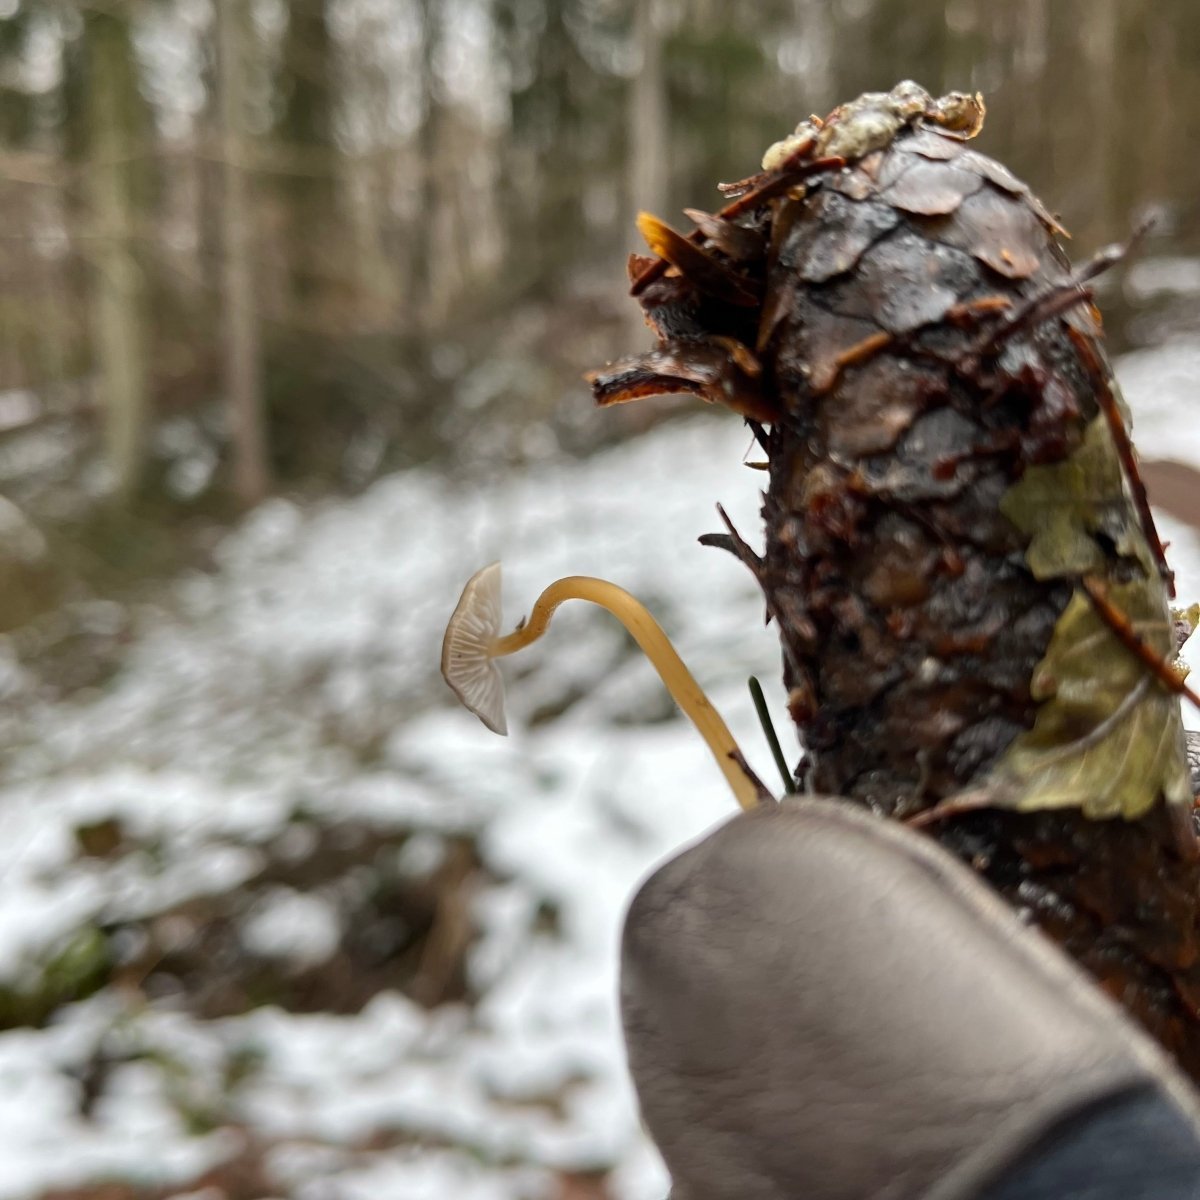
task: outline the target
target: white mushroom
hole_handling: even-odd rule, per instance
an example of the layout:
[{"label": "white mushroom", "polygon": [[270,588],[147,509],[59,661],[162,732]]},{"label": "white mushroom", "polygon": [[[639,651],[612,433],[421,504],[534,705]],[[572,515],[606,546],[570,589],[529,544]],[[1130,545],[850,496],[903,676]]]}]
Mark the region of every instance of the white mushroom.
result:
[{"label": "white mushroom", "polygon": [[753,808],[769,794],[751,770],[726,725],[674,649],[663,630],[640,602],[625,590],[605,580],[583,576],[566,576],[547,587],[533,606],[529,621],[507,636],[498,636],[501,619],[501,564],[493,562],[470,578],[452,615],[444,637],[441,662],[442,674],[462,703],[496,733],[506,734],[503,682],[494,659],[516,652],[542,637],[556,608],[567,599],[582,599],[601,605],[619,619],[654,665],[673,698],[704,738],[738,801],[745,809]]},{"label": "white mushroom", "polygon": [[499,634],[502,616],[501,597],[501,564],[495,561],[474,574],[466,585],[448,624],[443,641],[441,660],[442,674],[463,705],[480,719],[490,730],[503,736],[507,734],[503,679],[490,651]]}]

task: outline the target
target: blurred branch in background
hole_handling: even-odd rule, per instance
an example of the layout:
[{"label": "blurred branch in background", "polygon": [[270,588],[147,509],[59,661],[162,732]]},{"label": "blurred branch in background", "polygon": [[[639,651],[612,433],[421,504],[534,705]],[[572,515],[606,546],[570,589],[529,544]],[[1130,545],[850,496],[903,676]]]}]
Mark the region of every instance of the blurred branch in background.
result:
[{"label": "blurred branch in background", "polygon": [[228,397],[230,429],[234,452],[235,489],[241,502],[249,506],[264,498],[270,485],[264,421],[257,303],[254,293],[254,244],[243,148],[245,66],[243,59],[250,36],[249,7],[241,0],[225,0],[216,6],[223,188],[222,220],[223,230],[224,386]]},{"label": "blurred branch in background", "polygon": [[[180,0],[14,0],[0,18],[0,196],[8,218],[0,242],[0,388],[33,397],[29,419],[0,428],[0,489],[37,521],[70,519],[89,529],[103,510],[164,527],[199,519],[220,524],[271,489],[359,488],[382,472],[433,460],[461,471],[494,471],[558,449],[578,453],[637,425],[633,413],[595,424],[575,382],[579,366],[631,348],[620,262],[635,245],[630,214],[702,204],[714,179],[752,171],[762,148],[811,111],[910,74],[932,89],[983,88],[991,110],[984,146],[1060,202],[1081,248],[1118,238],[1140,213],[1159,214],[1156,255],[1195,255],[1198,163],[1174,150],[1200,136],[1200,37],[1186,0],[1144,6],[1020,0],[1012,12],[977,0],[768,0],[750,12],[704,0],[225,0],[207,7]],[[1188,308],[1126,303],[1106,297],[1119,349],[1195,323]]]},{"label": "blurred branch in background", "polygon": [[130,497],[139,483],[147,428],[147,361],[145,343],[144,287],[141,269],[134,257],[131,235],[142,195],[138,185],[144,164],[130,155],[130,143],[138,138],[145,118],[127,14],[118,9],[110,10],[83,10],[80,56],[83,80],[77,103],[86,141],[85,200],[99,236],[92,248],[90,280],[92,339],[98,372],[101,410],[104,416],[108,464],[118,496]]}]

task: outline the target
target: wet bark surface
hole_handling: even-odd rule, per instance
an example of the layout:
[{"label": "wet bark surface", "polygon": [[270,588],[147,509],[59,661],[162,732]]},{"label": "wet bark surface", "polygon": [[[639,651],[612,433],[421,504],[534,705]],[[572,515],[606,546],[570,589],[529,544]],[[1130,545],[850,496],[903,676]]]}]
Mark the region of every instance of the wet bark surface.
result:
[{"label": "wet bark surface", "polygon": [[[655,351],[592,374],[597,400],[616,404],[661,391],[690,391],[750,419],[769,461],[763,556],[731,543],[758,578],[781,638],[790,712],[806,748],[804,783],[816,791],[847,796],[890,818],[912,819],[943,805],[925,827],[1068,951],[1200,1079],[1200,869],[1192,852],[1189,814],[1159,793],[1119,808],[1138,819],[1094,819],[1076,807],[1041,811],[1036,797],[956,811],[953,798],[979,790],[1036,722],[1048,684],[1034,682],[1064,611],[1086,582],[1083,571],[1032,569],[1029,533],[1004,514],[1005,499],[1031,468],[1077,461],[1089,427],[1116,403],[1098,312],[1062,250],[1053,217],[1008,170],[977,152],[938,112],[904,113],[885,143],[842,137],[862,111],[849,106],[784,146],[773,169],[736,186],[733,202],[686,237],[644,219],[641,226],[658,258],[630,260],[634,289],[661,343]],[[1143,583],[1165,615],[1165,590],[1144,547],[1157,545],[1152,529],[1132,550],[1136,490],[1123,486],[1117,502],[1080,477],[1089,508],[1087,580]],[[850,147],[820,171],[831,146]]]}]

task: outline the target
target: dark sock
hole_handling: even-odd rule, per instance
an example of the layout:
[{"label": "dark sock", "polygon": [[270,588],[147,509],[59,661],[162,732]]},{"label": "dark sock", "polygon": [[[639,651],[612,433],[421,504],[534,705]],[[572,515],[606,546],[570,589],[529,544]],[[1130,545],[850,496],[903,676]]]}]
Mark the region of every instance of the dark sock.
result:
[{"label": "dark sock", "polygon": [[981,1194],[979,1200],[1200,1200],[1200,1140],[1189,1123],[1165,1095],[1154,1089],[1115,1098],[1069,1119],[1033,1145],[1010,1171]]}]

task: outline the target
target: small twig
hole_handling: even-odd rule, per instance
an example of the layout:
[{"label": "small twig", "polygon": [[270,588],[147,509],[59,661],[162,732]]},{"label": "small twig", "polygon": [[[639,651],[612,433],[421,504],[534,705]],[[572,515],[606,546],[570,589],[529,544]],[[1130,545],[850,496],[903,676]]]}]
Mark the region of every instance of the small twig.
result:
[{"label": "small twig", "polygon": [[741,536],[733,525],[722,505],[718,503],[716,507],[719,515],[727,530],[731,552],[750,569],[757,579],[761,580],[763,560],[749,545]]},{"label": "small twig", "polygon": [[[812,380],[813,392],[819,395],[831,391],[846,368],[861,365],[889,348],[912,348],[916,338],[927,331],[932,322],[926,322],[902,335],[878,332],[869,335],[840,353],[826,365],[819,375]],[[982,318],[1011,307],[1011,301],[1008,297],[993,295],[955,305],[946,311],[942,319],[958,324],[969,322],[978,323]],[[967,355],[974,355],[973,349]]]},{"label": "small twig", "polygon": [[[731,551],[750,569],[763,592],[768,621],[775,619],[781,631],[787,628],[773,602],[771,592],[764,584],[765,564],[763,558],[756,554],[740,535],[722,505],[717,503],[717,511],[728,532]],[[788,666],[797,677],[803,677],[804,672],[784,637],[781,641],[783,653]]]},{"label": "small twig", "polygon": [[739,747],[728,752],[728,757],[745,776],[755,790],[758,804],[764,806],[777,806],[779,801],[769,790],[749,765]]},{"label": "small twig", "polygon": [[699,536],[697,540],[700,545],[724,550],[742,562],[741,556],[733,540],[728,534],[716,533],[707,533]]},{"label": "small twig", "polygon": [[1144,665],[1163,687],[1173,694],[1185,696],[1200,712],[1200,697],[1174,669],[1170,663],[1141,637],[1134,628],[1128,616],[1109,600],[1105,585],[1094,576],[1083,576],[1080,585],[1100,617],[1126,649]]},{"label": "small twig", "polygon": [[906,819],[903,823],[911,828],[922,829],[954,816],[996,806],[1002,791],[996,787],[984,787],[952,795],[934,806]]},{"label": "small twig", "polygon": [[1160,576],[1166,584],[1170,598],[1175,599],[1174,575],[1167,564],[1164,548],[1155,523],[1130,437],[1111,386],[1109,373],[1097,355],[1090,340],[1075,330],[1068,328],[1068,333],[1089,370],[1098,394],[1097,401],[1114,441],[1123,475],[1130,489],[1141,528],[1154,556]]},{"label": "small twig", "polygon": [[1131,253],[1150,228],[1151,222],[1142,222],[1125,243],[1103,247],[1064,281],[1051,284],[1031,296],[1018,306],[1009,319],[988,334],[968,354],[974,358],[994,350],[1021,330],[1093,298],[1093,291],[1085,285],[1116,265]]},{"label": "small twig", "polygon": [[785,794],[791,793],[795,786],[793,777],[787,765],[767,704],[760,681],[754,675],[747,681],[753,703],[762,728],[783,783]]},{"label": "small twig", "polygon": [[842,352],[823,366],[819,373],[814,375],[811,386],[815,395],[822,395],[831,391],[846,368],[864,363],[890,346],[898,343],[899,339],[890,333],[881,331],[871,334]]},{"label": "small twig", "polygon": [[1065,312],[1079,305],[1092,302],[1094,298],[1094,289],[1080,285],[1073,278],[1063,283],[1050,285],[1045,291],[1036,295],[1020,307],[1016,314],[996,329],[985,334],[976,345],[969,350],[964,361],[973,362],[986,355],[995,353],[1005,343],[1024,330]]}]

